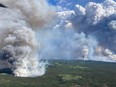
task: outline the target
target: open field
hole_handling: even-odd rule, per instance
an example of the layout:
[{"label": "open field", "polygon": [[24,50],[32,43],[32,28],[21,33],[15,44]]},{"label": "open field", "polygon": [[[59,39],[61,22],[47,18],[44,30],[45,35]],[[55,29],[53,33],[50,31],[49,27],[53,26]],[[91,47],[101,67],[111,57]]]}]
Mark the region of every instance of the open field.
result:
[{"label": "open field", "polygon": [[15,77],[11,75],[7,75],[3,73],[0,73],[0,87],[116,87],[116,63],[106,63],[102,62],[84,61],[78,61],[54,60],[49,60],[50,65],[49,66],[45,75],[40,77],[32,78],[23,78]]}]

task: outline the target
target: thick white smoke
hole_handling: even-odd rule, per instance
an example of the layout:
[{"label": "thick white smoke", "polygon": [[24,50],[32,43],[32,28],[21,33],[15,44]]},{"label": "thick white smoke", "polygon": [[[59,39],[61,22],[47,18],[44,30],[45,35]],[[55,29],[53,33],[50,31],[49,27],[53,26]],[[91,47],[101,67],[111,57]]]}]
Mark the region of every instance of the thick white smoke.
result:
[{"label": "thick white smoke", "polygon": [[[81,59],[88,60],[107,61],[111,61],[115,62],[116,60],[116,6],[116,2],[112,0],[107,0],[102,3],[98,3],[90,2],[84,7],[80,6],[81,5],[76,5],[74,10],[69,11],[71,10],[64,11],[60,10],[62,12],[56,12],[58,17],[54,16],[56,17],[54,23],[52,21],[54,14],[52,7],[47,4],[46,0],[0,0],[0,3],[2,3],[8,7],[4,8],[0,7],[0,57],[4,60],[6,60],[11,64],[13,72],[15,76],[25,77],[38,76],[43,75],[45,72],[45,64],[40,62],[38,61],[40,61],[38,57],[38,47],[39,49],[40,58],[51,59],[57,58],[64,59]],[[41,28],[48,28],[46,29],[42,29],[41,31]],[[52,25],[48,24],[52,22]]]},{"label": "thick white smoke", "polygon": [[50,29],[41,31],[40,37],[42,36],[42,39],[39,39],[41,44],[42,44],[41,49],[41,57],[44,58],[72,59],[83,59],[87,60],[106,61],[115,62],[116,60],[116,17],[116,2],[112,0],[106,0],[102,3],[89,2],[85,7],[83,7],[80,5],[75,5],[75,9],[73,10],[60,9],[60,12],[57,12],[58,16],[56,24],[53,28],[53,30]]},{"label": "thick white smoke", "polygon": [[43,75],[45,72],[45,64],[41,62],[39,62],[38,51],[39,45],[35,36],[36,32],[35,31],[43,27],[46,27],[49,22],[51,21],[54,14],[51,6],[48,5],[46,0],[0,0],[0,3],[2,3],[8,7],[6,8],[4,8],[0,7],[0,48],[2,56],[0,57],[4,60],[7,60],[12,65],[12,69],[15,76],[24,77],[31,77]]},{"label": "thick white smoke", "polygon": [[[112,0],[106,0],[102,3],[89,2],[85,7],[85,8],[79,5],[76,5],[75,8],[75,12],[76,13],[72,14],[71,18],[71,22],[74,27],[75,28],[77,32],[84,32],[87,36],[90,35],[94,37],[96,37],[96,38],[98,42],[98,46],[96,47],[95,54],[97,54],[97,55],[96,59],[94,55],[94,57],[96,61],[98,56],[99,58],[100,57],[103,61],[105,57],[106,58],[105,61],[110,61],[108,60],[115,61],[116,59],[116,53],[115,55],[116,51],[116,2]],[[103,56],[104,58],[102,58]],[[98,57],[98,61],[99,59]]]}]

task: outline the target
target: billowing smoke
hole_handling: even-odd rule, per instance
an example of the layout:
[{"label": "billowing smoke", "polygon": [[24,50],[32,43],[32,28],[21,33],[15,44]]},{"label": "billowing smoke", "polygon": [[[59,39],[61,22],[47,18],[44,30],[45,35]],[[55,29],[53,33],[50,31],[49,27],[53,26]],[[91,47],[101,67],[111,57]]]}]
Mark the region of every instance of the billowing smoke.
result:
[{"label": "billowing smoke", "polygon": [[[43,75],[45,72],[45,64],[41,62],[40,63],[40,59],[78,59],[89,60],[106,61],[115,62],[116,60],[116,2],[112,0],[107,0],[102,3],[89,2],[85,7],[83,7],[79,5],[75,5],[75,9],[73,10],[61,9],[57,11],[59,12],[54,13],[54,9],[53,7],[48,5],[46,1],[47,0],[0,0],[0,2],[4,4],[6,6],[0,7],[0,55],[1,59],[6,61],[11,65],[12,69],[13,72],[15,76],[25,77],[38,76]],[[51,20],[54,19],[54,21]]]},{"label": "billowing smoke", "polygon": [[[41,58],[49,59],[53,58],[58,59],[82,59],[87,60],[106,61],[115,62],[116,60],[116,2],[112,0],[106,0],[102,3],[89,2],[85,7],[83,7],[80,5],[75,5],[75,9],[73,10],[68,10],[60,8],[60,12],[58,12],[57,13],[58,15],[56,23],[52,29],[51,31],[51,28],[46,30],[42,30],[39,35],[38,37],[41,37],[42,35],[42,39],[40,38],[39,40],[42,45],[41,44],[40,50],[41,48],[40,55],[41,53]],[[59,11],[59,7],[58,10]]]},{"label": "billowing smoke", "polygon": [[[76,13],[72,14],[71,22],[74,27],[75,28],[77,32],[84,32],[87,36],[90,35],[96,37],[96,38],[98,42],[98,46],[97,46],[95,51],[96,51],[97,56],[107,57],[107,60],[111,59],[111,60],[115,61],[116,59],[116,29],[115,30],[116,26],[116,2],[112,0],[106,0],[102,3],[98,3],[90,2],[85,6],[85,8],[79,5],[76,5],[75,8],[75,12]],[[102,58],[101,59],[102,61]]]},{"label": "billowing smoke", "polygon": [[36,38],[36,33],[37,29],[40,29],[49,25],[49,23],[52,19],[54,15],[54,13],[52,7],[48,5],[46,0],[0,0],[0,3],[4,4],[7,8],[0,7],[0,52],[1,56],[0,56],[2,60],[6,60],[11,65],[12,69],[13,72],[15,76],[24,77],[31,77],[40,76],[44,74],[45,72],[45,64],[41,62],[40,62],[38,54],[39,45]]},{"label": "billowing smoke", "polygon": [[[97,45],[97,41],[93,38],[95,37],[90,36],[86,37],[87,36],[83,33],[75,33],[75,31],[73,30],[68,29],[70,30],[54,29],[52,30],[44,30],[40,32],[38,33],[40,33],[38,37],[39,37],[39,41],[41,45],[40,47],[41,51],[40,49],[40,54],[41,58],[48,59],[66,59],[70,60],[77,59],[85,59],[89,56],[91,56],[90,58],[91,60],[94,51],[92,50],[95,50],[95,46]],[[88,52],[89,50],[89,54]],[[40,38],[41,37],[43,38]]]}]

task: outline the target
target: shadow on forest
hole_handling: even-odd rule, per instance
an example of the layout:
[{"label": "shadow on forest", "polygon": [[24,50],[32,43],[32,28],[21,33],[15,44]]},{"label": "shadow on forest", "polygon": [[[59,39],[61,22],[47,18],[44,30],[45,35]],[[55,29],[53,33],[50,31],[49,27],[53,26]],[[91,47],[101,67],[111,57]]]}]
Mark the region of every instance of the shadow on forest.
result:
[{"label": "shadow on forest", "polygon": [[12,74],[12,70],[9,68],[3,68],[5,69],[0,69],[0,73]]}]

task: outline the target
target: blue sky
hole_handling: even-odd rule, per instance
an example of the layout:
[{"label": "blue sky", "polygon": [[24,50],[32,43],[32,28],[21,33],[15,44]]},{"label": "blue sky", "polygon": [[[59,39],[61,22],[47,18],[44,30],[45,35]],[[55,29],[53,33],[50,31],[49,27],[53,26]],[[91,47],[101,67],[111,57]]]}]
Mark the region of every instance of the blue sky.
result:
[{"label": "blue sky", "polygon": [[50,3],[53,5],[58,5],[71,9],[73,9],[74,5],[78,4],[84,6],[89,2],[94,2],[99,3],[105,1],[103,0],[49,0],[49,4]]}]

